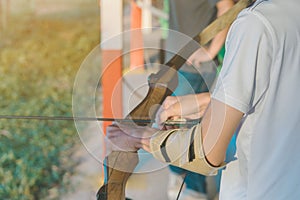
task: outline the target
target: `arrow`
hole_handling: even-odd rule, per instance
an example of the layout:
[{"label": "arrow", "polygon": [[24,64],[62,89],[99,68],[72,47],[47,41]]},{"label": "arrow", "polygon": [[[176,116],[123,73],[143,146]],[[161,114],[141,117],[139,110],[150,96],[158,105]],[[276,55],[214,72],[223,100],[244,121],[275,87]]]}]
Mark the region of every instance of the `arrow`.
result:
[{"label": "arrow", "polygon": [[[156,122],[154,120],[146,119],[128,119],[112,118],[108,118],[88,117],[81,117],[61,116],[35,116],[15,115],[0,115],[0,120],[3,119],[10,119],[31,120],[50,120],[71,121],[104,121],[119,122],[124,123],[122,122],[132,123],[132,122],[136,123],[147,124]],[[183,119],[179,119],[181,120],[167,120],[164,124],[164,125],[171,126],[190,125],[194,125],[200,122],[202,120],[200,119],[187,119],[189,120]]]}]

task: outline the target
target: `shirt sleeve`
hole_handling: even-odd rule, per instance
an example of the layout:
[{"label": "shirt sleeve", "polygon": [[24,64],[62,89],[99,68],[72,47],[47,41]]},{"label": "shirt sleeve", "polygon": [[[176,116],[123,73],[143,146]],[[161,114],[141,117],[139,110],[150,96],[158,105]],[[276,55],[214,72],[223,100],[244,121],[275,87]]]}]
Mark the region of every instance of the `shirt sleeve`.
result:
[{"label": "shirt sleeve", "polygon": [[235,108],[244,113],[246,113],[259,102],[268,88],[270,73],[270,69],[272,61],[272,41],[269,29],[264,21],[259,14],[255,14],[250,10],[244,10],[230,28],[226,42],[226,51],[222,68],[212,95],[212,98],[216,99],[230,106]]}]

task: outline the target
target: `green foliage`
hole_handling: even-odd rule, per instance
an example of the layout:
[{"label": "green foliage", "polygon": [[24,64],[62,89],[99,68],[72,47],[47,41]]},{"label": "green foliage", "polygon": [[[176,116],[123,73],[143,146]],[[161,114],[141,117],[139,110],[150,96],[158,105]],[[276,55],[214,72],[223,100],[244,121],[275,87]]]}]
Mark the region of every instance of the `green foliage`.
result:
[{"label": "green foliage", "polygon": [[[30,22],[12,18],[10,23],[14,25],[13,29],[7,31],[4,43],[0,44],[0,115],[7,115],[72,116],[72,87],[77,70],[85,57],[99,42],[98,14],[90,15],[71,20],[51,19],[30,19]],[[77,140],[76,130],[73,122],[65,121],[6,120],[5,120],[0,120],[0,199],[18,200],[39,199],[46,195],[49,189],[61,184],[65,173],[73,166],[69,159],[74,145]]]}]

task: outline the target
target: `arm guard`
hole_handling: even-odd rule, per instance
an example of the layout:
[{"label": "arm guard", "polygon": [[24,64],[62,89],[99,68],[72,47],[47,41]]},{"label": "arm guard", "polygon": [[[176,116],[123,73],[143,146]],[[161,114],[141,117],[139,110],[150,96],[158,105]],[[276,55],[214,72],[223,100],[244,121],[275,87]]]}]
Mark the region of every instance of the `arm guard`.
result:
[{"label": "arm guard", "polygon": [[150,141],[151,152],[155,158],[161,161],[166,162],[178,167],[207,176],[212,176],[217,174],[218,170],[225,167],[225,162],[219,167],[215,167],[208,163],[205,157],[202,144],[201,124],[195,126],[190,129],[176,129],[164,131],[160,131],[153,135]]}]

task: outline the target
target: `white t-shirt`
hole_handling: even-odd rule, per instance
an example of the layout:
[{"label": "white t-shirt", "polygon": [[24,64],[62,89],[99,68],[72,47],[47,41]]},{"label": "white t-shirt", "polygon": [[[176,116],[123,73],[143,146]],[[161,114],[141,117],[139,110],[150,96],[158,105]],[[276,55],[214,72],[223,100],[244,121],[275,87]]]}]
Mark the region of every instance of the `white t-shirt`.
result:
[{"label": "white t-shirt", "polygon": [[237,160],[229,164],[223,174],[220,197],[221,199],[238,200],[244,199],[255,200],[275,200],[279,199],[288,200],[300,199],[300,67],[300,0],[270,0],[268,1],[258,1],[252,6],[241,12],[238,18],[231,27],[226,42],[226,53],[222,69],[212,97],[225,103],[245,113],[244,117],[240,126],[237,141]]}]

